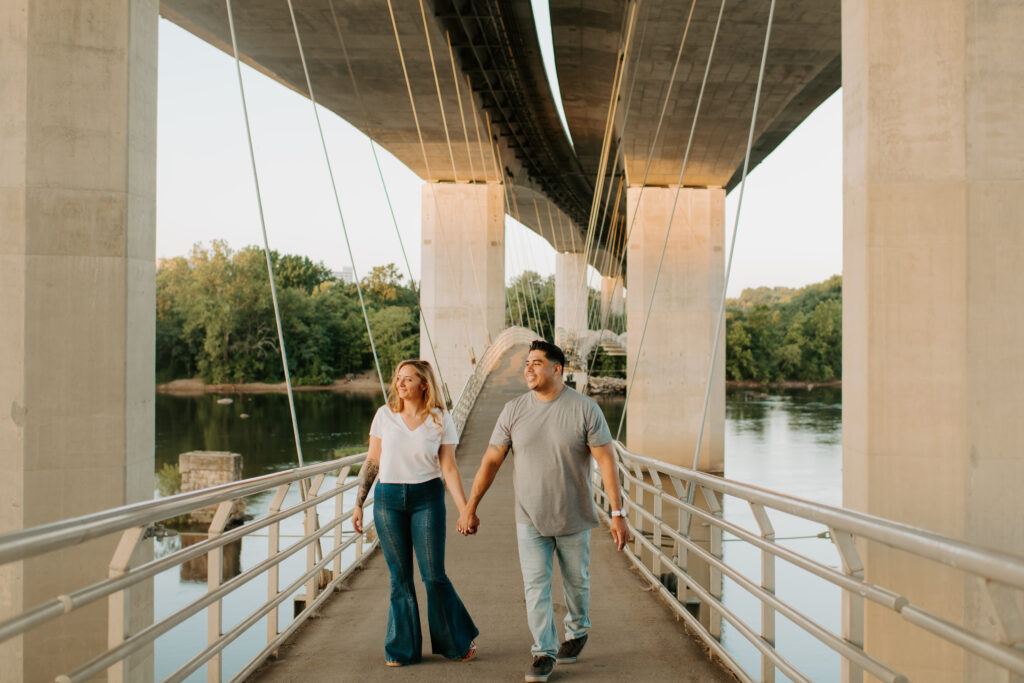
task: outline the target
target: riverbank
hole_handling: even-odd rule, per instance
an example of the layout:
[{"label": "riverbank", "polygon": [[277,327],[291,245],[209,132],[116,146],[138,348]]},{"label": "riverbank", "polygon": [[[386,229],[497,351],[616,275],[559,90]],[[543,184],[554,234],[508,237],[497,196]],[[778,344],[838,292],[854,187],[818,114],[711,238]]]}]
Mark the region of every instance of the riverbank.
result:
[{"label": "riverbank", "polygon": [[834,380],[817,382],[795,381],[788,380],[771,383],[760,382],[747,380],[726,380],[726,390],[757,390],[761,391],[772,390],[783,390],[802,389],[810,391],[815,388],[841,388],[842,384],[841,380]]},{"label": "riverbank", "polygon": [[[285,383],[265,383],[264,382],[207,384],[200,378],[188,378],[155,385],[157,393],[185,396],[196,396],[206,394],[286,394],[287,390]],[[379,395],[382,389],[375,373],[366,372],[349,379],[341,379],[327,385],[311,385],[293,386],[294,392],[314,392],[325,391],[335,393],[349,393],[365,395]]]},{"label": "riverbank", "polygon": [[[187,396],[196,396],[206,394],[286,394],[286,383],[237,383],[207,384],[200,378],[176,379],[156,386],[157,393]],[[295,392],[310,392],[325,391],[335,393],[351,393],[365,395],[378,395],[381,391],[379,382],[374,372],[365,372],[350,379],[341,379],[327,385],[314,385],[292,386]],[[822,382],[784,381],[768,383],[745,380],[727,380],[726,390],[753,390],[760,391],[826,388],[842,388],[841,379]],[[601,386],[601,390],[590,392],[599,395],[613,395],[625,393],[625,383],[622,379],[591,377],[589,382]],[[600,380],[610,380],[604,384]]]}]

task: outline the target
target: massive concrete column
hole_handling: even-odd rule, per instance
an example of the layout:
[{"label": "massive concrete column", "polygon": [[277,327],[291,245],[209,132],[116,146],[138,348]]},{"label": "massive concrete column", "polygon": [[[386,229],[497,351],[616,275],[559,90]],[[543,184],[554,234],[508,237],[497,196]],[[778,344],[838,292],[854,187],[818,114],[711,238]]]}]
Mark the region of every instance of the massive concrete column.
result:
[{"label": "massive concrete column", "polygon": [[566,252],[556,254],[555,292],[555,344],[565,348],[571,339],[575,340],[579,335],[587,330],[587,313],[588,299],[586,279],[586,262],[584,253]]},{"label": "massive concrete column", "polygon": [[[1018,501],[1024,481],[1024,364],[1020,355],[1024,345],[1024,116],[1024,48],[1019,38],[1024,25],[1024,4],[1017,2],[950,0],[933,2],[843,2],[844,170],[844,294],[843,413],[844,505],[1019,555],[1024,554],[1024,508]],[[995,634],[997,622],[978,581],[871,543],[863,547],[867,579],[905,594],[947,618]],[[965,655],[869,604],[866,619],[866,649],[916,681],[1006,681],[979,659]]]},{"label": "massive concrete column", "polygon": [[612,316],[624,315],[625,303],[623,289],[623,282],[621,276],[603,276],[601,286],[601,320],[603,326],[607,326],[607,322]]},{"label": "massive concrete column", "polygon": [[[627,256],[627,286],[628,376],[633,384],[627,410],[627,436],[629,448],[652,458],[691,467],[699,433],[715,328],[724,282],[724,189],[682,189],[672,220],[671,232],[638,365],[636,358],[675,195],[676,188],[632,187],[628,191],[628,215],[635,216]],[[701,471],[723,472],[724,406],[724,334],[716,363],[699,464]]]},{"label": "massive concrete column", "polygon": [[[0,524],[0,533],[73,517],[153,496],[156,83],[158,2],[152,0],[73,4],[54,0],[28,0],[0,4],[0,288]],[[0,646],[0,680],[48,680],[77,666],[107,646],[106,602],[100,601]],[[0,619],[106,576],[116,538],[108,538],[0,569]],[[151,597],[144,588],[133,595],[135,627],[151,618]],[[151,678],[152,663],[144,656],[131,662],[135,679]]]},{"label": "massive concrete column", "polygon": [[[457,399],[474,366],[489,344],[504,328],[504,188],[498,183],[475,184],[426,183],[422,190],[422,270],[421,307],[432,336],[439,363],[453,401]],[[433,361],[434,357],[421,323],[420,352],[422,358]]]}]

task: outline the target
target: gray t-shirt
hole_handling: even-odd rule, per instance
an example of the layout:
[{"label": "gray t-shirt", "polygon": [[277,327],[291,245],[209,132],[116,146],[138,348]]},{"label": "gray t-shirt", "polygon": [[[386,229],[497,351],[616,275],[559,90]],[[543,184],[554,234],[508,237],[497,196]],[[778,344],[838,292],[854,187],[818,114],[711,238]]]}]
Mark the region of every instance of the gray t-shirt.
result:
[{"label": "gray t-shirt", "polygon": [[613,441],[606,421],[595,401],[566,386],[553,401],[539,401],[531,391],[505,404],[490,439],[490,444],[498,447],[511,446],[510,452],[513,456],[517,523],[531,523],[543,536],[563,536],[598,526],[591,488],[591,455],[588,446],[600,446]]}]

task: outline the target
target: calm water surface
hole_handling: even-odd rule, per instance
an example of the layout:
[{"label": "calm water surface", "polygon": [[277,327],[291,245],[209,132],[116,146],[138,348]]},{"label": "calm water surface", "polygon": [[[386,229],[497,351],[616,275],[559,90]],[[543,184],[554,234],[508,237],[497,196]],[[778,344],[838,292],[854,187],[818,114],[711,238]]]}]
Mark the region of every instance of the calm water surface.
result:
[{"label": "calm water surface", "polygon": [[[749,392],[729,392],[726,409],[726,473],[732,479],[837,506],[841,500],[841,404],[838,390],[820,389],[768,395]],[[180,397],[160,394],[156,398],[156,466],[176,462],[179,454],[192,450],[216,450],[242,453],[245,478],[295,467],[295,449],[285,395],[234,395],[231,405],[217,404],[218,395]],[[359,395],[300,391],[295,397],[304,459],[307,464],[331,459],[336,448],[365,445],[370,421],[381,399]],[[826,583],[795,572],[780,560],[777,569],[777,594],[828,628],[839,632],[839,593]],[[776,644],[788,659],[815,681],[839,680],[838,657],[778,615]],[[206,645],[205,609],[157,640],[156,676],[163,679]],[[830,542],[816,536],[822,529],[785,516],[772,516],[781,543],[831,566],[839,566]],[[193,578],[176,569],[157,576],[155,586],[155,615],[157,620],[206,592],[205,578]],[[267,580],[261,576],[224,600],[224,631],[236,624],[267,596]],[[224,650],[224,668],[227,678],[265,644],[265,619]],[[722,589],[727,605],[757,631],[760,623],[759,604],[735,583],[725,578]],[[725,536],[725,556],[757,584],[760,577],[759,555]],[[242,572],[266,558],[266,536],[244,538],[240,546],[228,552]],[[729,624],[723,624],[723,643],[757,677],[759,654]],[[748,507],[726,500],[725,518],[750,529],[756,529]],[[623,409],[622,397],[599,399],[614,435]],[[305,568],[304,552],[299,552],[282,564],[282,587]],[[270,492],[246,499],[248,511],[258,517],[267,511]],[[301,533],[301,519],[282,525],[282,548]],[[158,556],[180,548],[181,536],[157,542]],[[287,600],[278,611],[282,629],[291,617],[292,605]],[[202,668],[188,680],[206,680]]]}]

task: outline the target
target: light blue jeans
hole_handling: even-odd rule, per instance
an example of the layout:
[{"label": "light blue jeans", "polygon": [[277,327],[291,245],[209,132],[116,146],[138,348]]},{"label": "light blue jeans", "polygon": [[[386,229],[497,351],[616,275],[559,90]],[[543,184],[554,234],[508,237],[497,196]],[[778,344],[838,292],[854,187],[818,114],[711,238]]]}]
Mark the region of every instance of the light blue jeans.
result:
[{"label": "light blue jeans", "polygon": [[586,634],[590,627],[589,611],[590,593],[590,529],[568,535],[553,537],[541,535],[533,525],[520,523],[517,527],[518,547],[524,584],[528,623],[534,641],[531,651],[533,656],[545,655],[555,657],[559,645],[554,620],[552,598],[553,556],[557,554],[568,612],[564,620],[566,641]]}]

